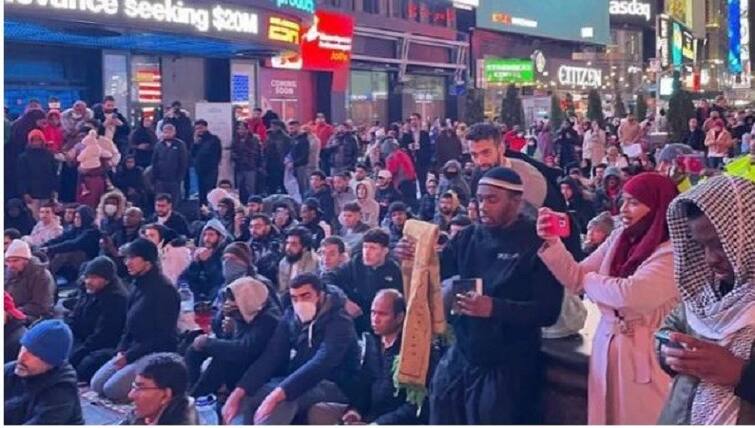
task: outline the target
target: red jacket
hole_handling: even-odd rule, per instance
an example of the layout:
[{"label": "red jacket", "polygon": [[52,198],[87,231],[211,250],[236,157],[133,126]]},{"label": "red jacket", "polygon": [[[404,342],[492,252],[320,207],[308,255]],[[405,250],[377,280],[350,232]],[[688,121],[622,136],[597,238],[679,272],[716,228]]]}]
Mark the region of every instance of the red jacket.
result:
[{"label": "red jacket", "polygon": [[511,130],[504,135],[504,140],[506,144],[507,148],[513,151],[520,152],[527,145],[526,141],[524,137],[519,137],[517,131]]},{"label": "red jacket", "polygon": [[263,142],[267,140],[267,132],[262,119],[260,118],[249,118],[246,122],[246,126],[251,134],[256,134]]},{"label": "red jacket", "polygon": [[408,181],[416,180],[417,177],[413,162],[409,155],[401,149],[400,149],[393,152],[386,160],[386,167],[392,174],[394,187],[398,187],[403,181],[410,180]]},{"label": "red jacket", "polygon": [[320,141],[321,149],[324,149],[330,138],[333,134],[334,130],[332,125],[326,123],[318,124],[316,123],[314,126],[313,131]]},{"label": "red jacket", "polygon": [[63,146],[64,140],[63,131],[62,127],[55,127],[48,125],[42,128],[45,138],[46,146],[49,151],[53,153],[57,153],[61,152]]}]

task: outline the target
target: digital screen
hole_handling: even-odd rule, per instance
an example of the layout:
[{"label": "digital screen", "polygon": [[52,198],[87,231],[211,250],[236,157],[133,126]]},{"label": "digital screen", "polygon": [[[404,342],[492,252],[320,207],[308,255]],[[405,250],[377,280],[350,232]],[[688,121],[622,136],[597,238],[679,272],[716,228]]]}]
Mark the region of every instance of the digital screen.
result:
[{"label": "digital screen", "polygon": [[486,58],[484,64],[485,82],[495,84],[508,84],[512,83],[523,84],[534,84],[535,80],[533,60],[529,59],[514,59]]},{"label": "digital screen", "polygon": [[[477,23],[479,27],[493,30],[571,41],[599,44],[608,44],[610,40],[609,17],[609,2],[605,0],[545,0],[533,1],[511,0],[482,1],[476,11],[477,17]],[[569,7],[564,7],[567,2]]]}]

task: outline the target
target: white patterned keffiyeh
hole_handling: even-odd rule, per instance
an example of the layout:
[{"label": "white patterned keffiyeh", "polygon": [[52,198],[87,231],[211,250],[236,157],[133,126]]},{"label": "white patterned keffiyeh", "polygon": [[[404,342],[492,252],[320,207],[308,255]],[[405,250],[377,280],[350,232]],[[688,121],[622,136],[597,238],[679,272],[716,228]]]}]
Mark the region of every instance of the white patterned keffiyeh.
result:
[{"label": "white patterned keffiyeh", "polygon": [[[744,179],[725,176],[720,176],[708,180],[680,195],[669,205],[668,220],[671,240],[674,252],[674,273],[676,282],[685,305],[689,326],[701,337],[725,347],[738,357],[749,360],[753,342],[755,338],[755,183]],[[712,286],[714,275],[705,262],[704,249],[691,238],[686,213],[686,206],[689,202],[697,205],[714,226],[721,240],[725,253],[735,272],[735,284],[733,289],[723,297],[717,295]],[[701,381],[693,399],[691,424],[736,424],[740,405],[739,398],[734,395],[734,387],[727,387]]]}]

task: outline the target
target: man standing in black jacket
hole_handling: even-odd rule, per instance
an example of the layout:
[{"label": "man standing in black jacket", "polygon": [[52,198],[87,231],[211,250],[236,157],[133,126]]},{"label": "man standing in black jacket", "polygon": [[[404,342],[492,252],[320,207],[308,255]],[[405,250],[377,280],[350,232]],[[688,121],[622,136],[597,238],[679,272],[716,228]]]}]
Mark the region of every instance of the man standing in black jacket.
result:
[{"label": "man standing in black jacket", "polygon": [[307,173],[308,168],[310,144],[306,133],[300,132],[300,122],[297,120],[290,120],[288,123],[288,129],[289,135],[293,138],[293,142],[290,153],[296,179],[299,186],[300,195],[306,194],[309,188],[308,183],[309,177]]},{"label": "man standing in black jacket", "polygon": [[257,193],[257,175],[262,166],[262,147],[259,138],[255,135],[250,133],[246,125],[242,123],[237,126],[236,137],[232,143],[231,152],[231,158],[234,163],[237,187],[239,190],[239,195],[242,202],[247,201],[249,197]]},{"label": "man standing in black jacket", "polygon": [[77,385],[76,373],[67,360],[70,353],[73,340],[71,331],[66,324],[59,320],[46,320],[37,324],[24,335],[21,341],[22,347],[17,360],[5,365],[4,376],[4,420],[6,425],[84,425]]},{"label": "man standing in black jacket", "polygon": [[[401,354],[402,330],[406,312],[406,302],[400,292],[392,289],[385,289],[378,292],[372,304],[370,319],[373,333],[365,335],[365,350],[360,375],[356,378],[354,391],[349,393],[349,404],[331,403],[319,403],[312,407],[308,413],[308,424],[313,425],[337,425],[341,423],[347,425],[367,424],[388,425],[422,425],[428,422],[428,403],[423,403],[422,410],[419,414],[416,404],[407,402],[406,392],[403,388],[396,394],[393,370],[394,360]],[[437,353],[432,353],[431,358],[431,369],[435,365]],[[432,369],[428,373],[428,378],[432,378]]]},{"label": "man standing in black jacket", "polygon": [[41,206],[49,202],[54,196],[59,187],[58,164],[50,150],[46,148],[43,133],[39,130],[33,130],[29,133],[27,148],[18,158],[18,170],[23,173],[23,178],[17,182],[19,194],[23,197],[25,203],[31,210],[36,219]]},{"label": "man standing in black jacket", "polygon": [[73,334],[74,342],[70,361],[76,370],[79,381],[88,382],[97,370],[106,362],[115,355],[115,349],[120,339],[125,324],[127,299],[126,293],[117,276],[115,264],[107,257],[96,257],[86,265],[83,275],[86,293],[79,298],[72,312],[66,320]]},{"label": "man standing in black jacket", "polygon": [[410,131],[402,135],[400,143],[402,148],[406,150],[411,155],[415,165],[421,194],[427,193],[425,187],[428,172],[432,166],[433,149],[430,137],[428,131],[422,128],[422,119],[420,113],[412,113],[409,118],[410,122]]},{"label": "man standing in black jacket", "polygon": [[273,120],[267,135],[267,140],[265,143],[264,150],[266,165],[268,194],[270,195],[280,193],[286,193],[283,185],[284,171],[284,158],[290,152],[292,143],[291,138],[285,131],[285,124],[279,120]]},{"label": "man standing in black jacket", "polygon": [[706,150],[705,141],[706,135],[700,128],[698,120],[695,118],[691,118],[688,123],[689,129],[684,135],[683,142],[694,150],[696,151],[705,152]]},{"label": "man standing in black jacket", "polygon": [[362,252],[335,272],[323,275],[323,282],[338,286],[347,296],[345,307],[346,311],[355,321],[355,326],[358,333],[368,331],[370,306],[377,293],[383,289],[394,289],[400,292],[403,288],[402,277],[400,267],[393,259],[389,258],[389,238],[387,233],[380,229],[375,228],[365,233],[362,246]]},{"label": "man standing in black jacket", "polygon": [[187,173],[189,165],[189,154],[185,141],[176,138],[176,130],[175,126],[169,123],[164,123],[162,130],[162,134],[163,138],[156,144],[153,154],[152,165],[152,179],[156,193],[167,193],[171,195],[173,201],[177,202],[181,200],[181,189],[180,183]]},{"label": "man standing in black jacket", "polygon": [[201,119],[195,122],[195,127],[194,144],[191,151],[192,153],[193,164],[197,173],[199,184],[199,200],[200,204],[207,205],[207,193],[217,185],[222,149],[220,139],[208,131],[208,124],[205,120]]},{"label": "man standing in black jacket", "polygon": [[156,245],[142,237],[129,244],[126,250],[126,264],[129,275],[134,278],[133,289],[128,299],[125,329],[116,350],[116,356],[103,365],[94,375],[91,382],[91,388],[99,394],[114,401],[125,401],[136,376],[148,361],[147,355],[158,352],[175,352],[177,345],[177,328],[180,300],[177,290],[162,273],[158,263],[158,251]]},{"label": "man standing in black jacket", "polygon": [[[430,386],[430,424],[536,424],[539,416],[538,404],[544,381],[541,353],[541,328],[557,322],[564,290],[537,256],[542,241],[536,234],[533,221],[519,214],[524,186],[521,179],[511,168],[495,167],[485,173],[478,186],[477,198],[479,202],[481,224],[474,224],[461,231],[445,246],[440,258],[441,278],[447,279],[457,275],[463,280],[479,280],[482,290],[456,290],[452,287],[444,290],[444,300],[453,302],[450,314],[446,315],[457,339],[441,360]],[[402,260],[412,260],[415,246],[404,238],[395,251]]]},{"label": "man standing in black jacket", "polygon": [[[192,153],[194,130],[191,117],[187,111],[183,109],[180,101],[175,101],[171,104],[171,108],[166,113],[163,123],[174,125],[176,138],[184,142],[188,154]],[[187,167],[184,175],[177,178],[179,182],[183,179],[184,196],[188,199],[190,195],[190,175],[191,159],[188,159]]]}]

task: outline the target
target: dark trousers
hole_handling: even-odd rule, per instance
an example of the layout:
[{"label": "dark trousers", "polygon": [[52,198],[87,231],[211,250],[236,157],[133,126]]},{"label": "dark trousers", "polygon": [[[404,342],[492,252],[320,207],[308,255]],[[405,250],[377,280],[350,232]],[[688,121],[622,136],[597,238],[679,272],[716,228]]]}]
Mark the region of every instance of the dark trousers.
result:
[{"label": "dark trousers", "polygon": [[282,193],[286,194],[285,188],[283,184],[284,175],[283,174],[283,164],[275,165],[268,165],[267,183],[267,190],[269,195],[277,194]]},{"label": "dark trousers", "polygon": [[197,171],[198,182],[199,192],[199,198],[200,204],[207,204],[207,194],[217,186],[218,177],[219,173],[217,169],[210,171]]},{"label": "dark trousers", "polygon": [[[417,173],[417,179],[419,183],[420,194],[424,195],[427,193],[425,184],[427,179],[428,173],[431,167],[422,165],[417,165],[416,171]],[[415,192],[415,200],[416,198],[416,190]]]},{"label": "dark trousers", "polygon": [[257,193],[257,174],[256,170],[247,170],[245,171],[236,171],[235,175],[236,179],[236,185],[239,191],[240,201],[244,206],[247,202],[250,196]]},{"label": "dark trousers", "polygon": [[412,209],[412,212],[417,213],[418,211],[418,200],[416,195],[417,189],[417,184],[415,180],[405,180],[399,184],[398,189],[402,196],[403,202]]},{"label": "dark trousers", "polygon": [[101,367],[112,358],[114,357],[116,353],[115,349],[103,349],[90,352],[76,352],[70,357],[70,362],[77,372],[77,376],[79,381],[88,383],[97,371]]},{"label": "dark trousers", "polygon": [[205,360],[212,356],[204,351],[199,351],[190,346],[186,352],[185,359],[189,373],[190,391],[190,395],[194,397],[199,397],[210,394],[215,394],[225,384],[229,391],[234,389],[236,384],[244,373],[248,365],[225,361],[216,357],[212,359],[206,370],[202,372],[201,367]]}]

